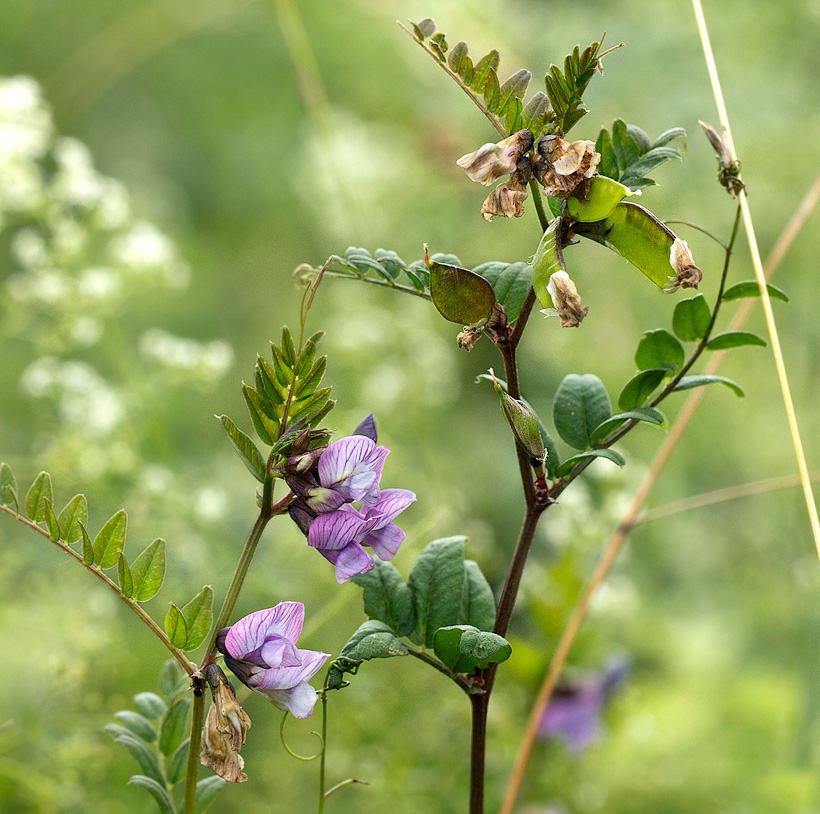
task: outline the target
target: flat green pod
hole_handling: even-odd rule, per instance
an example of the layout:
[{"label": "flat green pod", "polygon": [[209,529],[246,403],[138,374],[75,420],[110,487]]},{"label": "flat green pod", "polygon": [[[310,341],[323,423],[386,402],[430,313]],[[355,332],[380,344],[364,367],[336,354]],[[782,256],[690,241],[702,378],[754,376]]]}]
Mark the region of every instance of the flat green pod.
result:
[{"label": "flat green pod", "polygon": [[671,230],[650,212],[641,206],[630,202],[620,201],[604,222],[605,231],[604,244],[613,249],[644,274],[661,289],[667,288],[675,272],[670,263],[670,254],[672,246],[677,237]]},{"label": "flat green pod", "polygon": [[623,198],[633,195],[640,195],[640,191],[633,191],[626,186],[606,176],[598,175],[591,180],[587,204],[574,197],[567,199],[567,213],[572,220],[580,222],[596,222],[604,220],[610,216],[617,205]]}]

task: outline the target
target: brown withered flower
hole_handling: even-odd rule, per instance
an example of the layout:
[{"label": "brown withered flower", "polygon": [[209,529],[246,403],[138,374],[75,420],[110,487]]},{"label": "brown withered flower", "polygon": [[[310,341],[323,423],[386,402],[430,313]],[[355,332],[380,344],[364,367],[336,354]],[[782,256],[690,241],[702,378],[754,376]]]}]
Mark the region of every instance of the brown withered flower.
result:
[{"label": "brown withered flower", "polygon": [[536,166],[536,177],[543,184],[545,195],[565,199],[573,196],[585,201],[588,192],[590,179],[597,173],[597,166],[602,156],[596,152],[594,142],[582,139],[571,143],[555,135],[547,135],[540,139],[537,146],[537,151],[545,159],[545,165],[539,162]]},{"label": "brown withered flower", "polygon": [[200,754],[200,762],[228,782],[245,782],[248,778],[243,771],[244,763],[239,751],[244,744],[247,732],[252,722],[236,701],[234,688],[217,665],[213,664],[206,669],[206,676],[212,691],[212,704],[209,710],[203,733],[203,742]]},{"label": "brown withered flower", "polygon": [[670,277],[670,284],[664,287],[666,291],[672,291],[679,287],[688,288],[697,288],[702,278],[702,271],[696,266],[686,241],[676,237],[670,250],[670,264],[676,275]]},{"label": "brown withered flower", "polygon": [[498,186],[486,199],[481,210],[482,217],[488,221],[492,221],[494,217],[521,217],[525,212],[523,203],[528,194],[526,182],[521,182],[519,173],[514,173],[508,181]]},{"label": "brown withered flower", "polygon": [[745,187],[740,178],[741,163],[738,159],[734,158],[729,145],[729,134],[724,124],[721,135],[709,124],[699,120],[699,122],[716,153],[719,162],[718,179],[733,198]]},{"label": "brown withered flower", "polygon": [[456,163],[465,170],[470,179],[488,187],[499,179],[514,172],[519,158],[531,150],[534,138],[531,131],[524,129],[497,143],[488,143],[483,145],[475,151],[461,157]]},{"label": "brown withered flower", "polygon": [[[560,271],[552,274],[547,289],[554,306],[554,310],[560,318],[562,327],[577,327],[589,312],[589,306],[582,305],[581,299],[573,282],[565,271]],[[550,309],[544,309],[543,313],[549,315],[553,313]]]}]

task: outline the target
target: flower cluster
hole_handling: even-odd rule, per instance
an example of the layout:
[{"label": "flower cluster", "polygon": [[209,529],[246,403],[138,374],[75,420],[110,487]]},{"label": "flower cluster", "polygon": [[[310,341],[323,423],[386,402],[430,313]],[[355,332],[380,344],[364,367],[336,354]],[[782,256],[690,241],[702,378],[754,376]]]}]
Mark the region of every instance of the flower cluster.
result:
[{"label": "flower cluster", "polygon": [[[380,489],[381,475],[389,449],[378,445],[375,420],[370,414],[356,429],[352,435],[334,442],[321,451],[314,450],[289,460],[286,466],[286,481],[298,498],[289,506],[289,513],[307,537],[308,545],[317,549],[335,567],[337,583],[344,583],[354,575],[369,571],[376,565],[373,556],[363,548],[368,546],[382,560],[393,559],[406,534],[392,521],[417,498],[413,492],[403,489]],[[355,508],[352,503],[361,503],[361,508]]]},{"label": "flower cluster", "polygon": [[295,645],[301,632],[304,620],[304,605],[299,602],[284,601],[272,608],[254,612],[218,633],[216,647],[224,655],[226,664],[242,683],[266,697],[278,708],[300,718],[309,718],[318,697],[316,690],[308,683],[329,657],[327,653],[298,649]]},{"label": "flower cluster", "polygon": [[586,200],[591,179],[596,174],[601,155],[597,153],[594,142],[583,140],[570,143],[555,135],[542,136],[535,145],[533,133],[526,128],[497,143],[486,143],[476,150],[461,157],[456,163],[465,170],[469,178],[484,185],[490,185],[506,175],[511,176],[489,195],[482,206],[481,213],[485,220],[490,221],[495,217],[520,217],[524,212],[523,203],[527,196],[527,185],[532,177],[543,186],[545,195],[561,198],[575,197]]}]

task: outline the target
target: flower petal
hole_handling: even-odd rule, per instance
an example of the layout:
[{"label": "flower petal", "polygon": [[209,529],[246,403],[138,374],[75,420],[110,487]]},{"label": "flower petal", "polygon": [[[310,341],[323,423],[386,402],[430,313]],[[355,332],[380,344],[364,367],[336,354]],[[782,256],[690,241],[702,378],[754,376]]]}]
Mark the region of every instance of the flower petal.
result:
[{"label": "flower petal", "polygon": [[253,676],[247,685],[255,689],[289,689],[302,682],[309,681],[322,666],[329,657],[329,654],[317,651],[296,649],[296,654],[300,662],[298,666],[276,668],[263,671]]},{"label": "flower petal", "polygon": [[361,435],[355,435],[340,439],[330,444],[320,458],[318,466],[320,482],[323,486],[330,487],[353,474],[357,467],[368,455],[376,445],[371,439]]},{"label": "flower petal", "polygon": [[310,527],[307,540],[309,546],[326,550],[339,550],[344,548],[357,537],[368,533],[375,526],[376,520],[367,521],[355,510],[347,511],[340,509],[333,512],[319,515],[313,522]]},{"label": "flower petal", "polygon": [[320,458],[318,468],[320,481],[323,486],[339,493],[349,501],[362,501],[370,505],[377,501],[379,494],[378,485],[389,450],[385,447],[377,446],[373,440],[363,435],[354,435],[335,442],[329,445]]},{"label": "flower petal", "polygon": [[371,413],[363,419],[357,427],[353,431],[352,435],[359,435],[367,437],[377,443],[377,429],[374,415]]},{"label": "flower petal", "polygon": [[366,545],[372,548],[375,554],[382,560],[389,560],[394,557],[405,537],[405,532],[393,523],[389,523],[385,526],[377,529],[373,531],[360,541],[362,545]]},{"label": "flower petal", "polygon": [[275,607],[253,613],[241,619],[231,627],[225,639],[225,647],[233,658],[242,659],[245,654],[251,653],[264,645],[269,634],[280,636],[291,642],[296,643],[304,621],[304,605],[299,602],[281,602]]},{"label": "flower petal", "polygon": [[368,572],[374,568],[375,562],[372,556],[362,548],[361,544],[354,542],[338,552],[333,552],[337,555],[335,559],[337,584],[342,584],[356,574]]},{"label": "flower petal", "polygon": [[304,719],[310,717],[318,697],[316,690],[305,681],[289,689],[258,689],[257,691],[268,698],[278,709],[289,712],[295,717]]},{"label": "flower petal", "polygon": [[260,654],[262,659],[268,668],[291,667],[300,665],[300,661],[297,654],[297,650],[292,642],[285,638],[280,636],[269,636],[260,649]]},{"label": "flower petal", "polygon": [[382,518],[374,529],[378,529],[384,527],[410,505],[417,500],[417,496],[411,490],[392,488],[381,490],[378,502],[373,506],[364,507],[362,513],[367,520],[377,514]]}]

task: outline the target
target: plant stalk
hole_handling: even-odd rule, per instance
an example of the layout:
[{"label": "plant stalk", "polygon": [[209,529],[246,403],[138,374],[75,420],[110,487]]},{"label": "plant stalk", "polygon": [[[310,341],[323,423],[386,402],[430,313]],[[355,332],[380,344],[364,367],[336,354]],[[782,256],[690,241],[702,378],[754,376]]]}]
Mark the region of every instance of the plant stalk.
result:
[{"label": "plant stalk", "polygon": [[184,806],[184,814],[196,814],[196,791],[201,739],[204,717],[204,706],[205,680],[198,676],[193,677],[194,685],[194,693],[192,713],[191,734],[186,771]]}]

